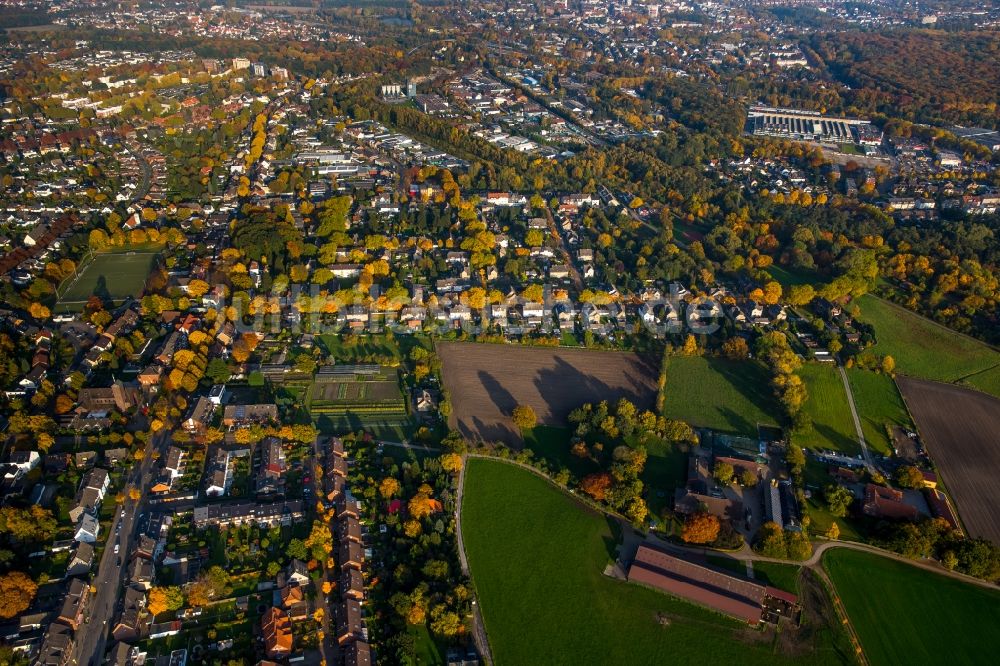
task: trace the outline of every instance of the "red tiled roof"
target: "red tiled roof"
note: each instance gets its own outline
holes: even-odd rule
[[[683,599],[708,607],[719,612],[745,621],[750,624],[758,624],[762,618],[762,610],[766,589],[763,585],[731,576],[643,545],[639,549],[628,573],[628,580],[651,586]]]

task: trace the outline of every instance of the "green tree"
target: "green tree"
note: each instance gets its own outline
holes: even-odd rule
[[[852,493],[847,489],[842,486],[835,484],[828,484],[824,490],[824,496],[831,515],[838,517],[843,517],[847,515],[848,510],[854,499]]]

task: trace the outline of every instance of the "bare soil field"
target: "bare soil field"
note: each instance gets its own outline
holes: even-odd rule
[[[507,345],[450,343],[437,343],[437,352],[443,361],[443,381],[451,396],[452,410],[450,425],[471,440],[501,441],[520,446],[522,438],[510,418],[513,408],[520,404],[530,405],[536,412],[539,424],[565,426],[568,413],[584,403],[607,400],[610,404],[624,396],[641,409],[652,409],[657,390],[658,360],[642,358],[632,353],[559,348],[538,348]]]
[[[917,426],[929,454],[942,474],[944,483],[956,504],[964,526],[971,536],[985,538],[1000,544],[1000,471],[1000,441],[996,438],[1000,430],[1000,400],[981,392],[948,384],[899,376],[897,383]]]

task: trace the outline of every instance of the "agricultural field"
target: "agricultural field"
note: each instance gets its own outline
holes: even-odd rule
[[[513,408],[521,404],[531,405],[542,425],[565,426],[568,413],[584,403],[606,400],[611,404],[624,396],[641,409],[653,408],[657,390],[658,360],[648,360],[632,353],[556,348],[447,342],[436,345],[443,364],[443,381],[451,396],[452,410],[449,425],[467,438],[473,440],[502,441],[520,446],[523,439],[509,418]]]
[[[807,431],[793,435],[795,443],[806,448],[833,450],[849,455],[856,455],[861,453],[842,379],[834,364],[807,363],[798,371],[808,391],[808,397],[803,410],[812,426]]]
[[[824,554],[823,561],[859,637],[866,657],[873,666],[904,664],[983,664],[994,662],[1000,646],[1000,625],[995,621],[1000,609],[1000,592],[982,588],[876,555],[843,549],[833,549]]]
[[[899,306],[871,295],[867,295],[858,300],[861,311],[861,320],[874,326],[877,343],[871,350],[880,355],[890,355],[895,359],[898,372],[911,376],[953,383],[964,383],[1000,398],[1000,352],[977,340],[960,334]]]
[[[308,393],[308,406],[312,418],[325,425],[324,430],[337,429],[354,429],[360,425],[368,426],[370,421],[382,426],[409,421],[405,399],[400,389],[396,370],[387,366],[336,366],[338,373],[318,373]]]
[[[830,631],[802,632],[803,639],[792,632],[773,633],[754,630],[716,614],[654,590],[604,576],[603,569],[615,556],[618,526],[527,470],[496,460],[471,459],[468,466],[462,508],[463,539],[493,655],[498,666],[521,664],[661,664],[668,654],[670,664],[738,663],[745,664],[800,663],[804,656],[814,665],[850,663],[846,652],[834,646]]]
[[[1000,450],[997,446],[997,434],[1000,430],[1000,400],[977,391],[946,384],[900,376],[897,381],[929,454],[940,472],[959,513],[964,526],[971,536],[987,538],[1000,545],[1000,485],[996,481],[1000,474]]]
[[[115,301],[119,301],[127,297],[140,295],[156,258],[156,253],[107,253],[97,255],[62,286],[55,312],[72,312],[82,310],[88,299],[94,295]]]
[[[866,441],[871,449],[885,455],[892,454],[892,442],[886,428],[896,426],[909,430],[913,428],[912,421],[896,385],[891,377],[851,367],[847,372],[856,407],[858,411]]]
[[[734,361],[720,358],[698,357],[672,357],[667,365],[667,383],[665,393],[665,415],[670,418],[684,421],[692,425],[756,438],[758,424],[777,425],[776,415],[781,415],[781,409],[773,397],[769,383],[770,377],[764,366],[752,361]]]

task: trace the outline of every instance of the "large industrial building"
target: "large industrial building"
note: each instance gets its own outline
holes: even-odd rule
[[[879,145],[882,140],[882,133],[867,120],[859,119],[828,117],[812,111],[764,107],[751,107],[747,117],[746,131],[751,134],[825,143],[855,143],[865,145]]]

